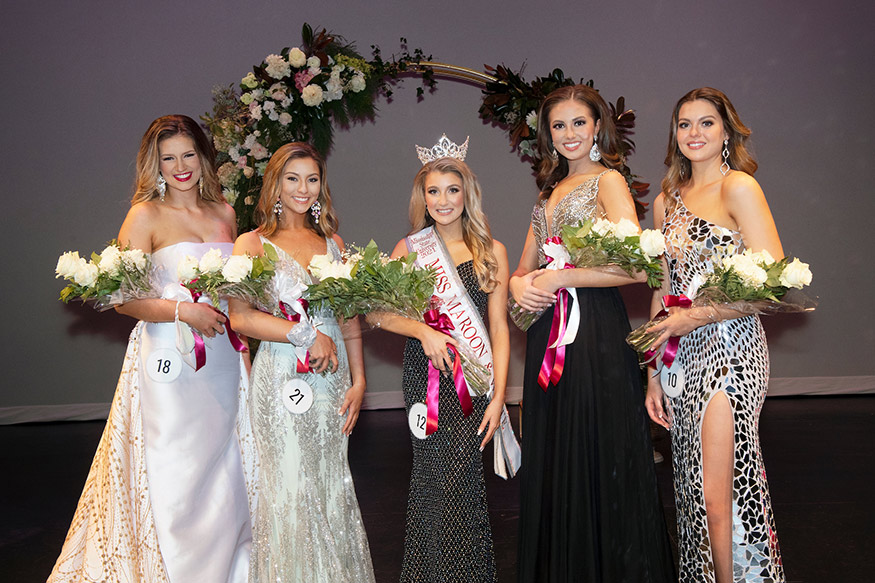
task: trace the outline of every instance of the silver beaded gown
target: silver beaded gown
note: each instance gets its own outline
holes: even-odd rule
[[[681,396],[668,399],[674,421],[671,429],[679,544],[680,582],[713,583],[714,576],[702,482],[701,424],[710,400],[720,391],[728,398],[733,414],[735,453],[732,504],[733,539],[732,548],[734,581],[776,583],[785,581],[759,440],[758,425],[762,405],[768,388],[769,360],[765,335],[758,316],[753,315],[704,325],[681,337],[676,358],[684,371],[685,383]],[[694,215],[684,204],[679,195],[666,197],[665,221],[663,225],[672,294],[686,293],[694,275],[707,272],[724,257],[744,252],[745,246],[741,233],[717,225]]]
[[[550,308],[528,329],[522,408],[522,464],[520,473],[519,582],[616,583],[668,583],[676,580],[671,550],[657,488],[640,371],[636,355],[624,340],[631,328],[618,288],[575,288],[580,312],[580,325],[574,342],[566,346],[564,371],[558,383],[543,390],[536,380],[547,347],[554,309]],[[561,226],[599,217],[597,202],[599,180],[607,171],[578,185],[558,202],[548,226],[544,200],[535,205],[531,221],[541,265],[548,263],[541,248],[546,238],[561,233]]]
[[[289,343],[261,342],[252,367],[250,412],[260,463],[258,504],[253,525],[253,542],[250,569],[250,583],[312,583],[317,582],[350,583],[374,582],[374,576],[368,543],[347,459],[348,439],[341,431],[347,417],[338,415],[346,391],[351,385],[350,369],[342,333],[334,314],[329,311],[311,312],[307,314],[321,332],[331,337],[337,346],[338,368],[334,373],[297,373],[294,347]],[[311,408],[302,414],[293,414],[284,407],[281,387],[293,378],[301,378],[313,388],[314,398]],[[309,283],[309,274],[290,256],[275,245],[281,261],[278,269],[291,270],[295,277]],[[328,250],[337,259],[341,255],[334,240],[327,239]]]
[[[404,557],[400,581],[407,583],[493,583],[497,580],[491,530],[488,512],[482,458],[479,446],[483,436],[476,435],[489,401],[487,397],[473,397],[473,412],[465,419],[451,378],[441,374],[439,394],[439,412],[438,429],[424,440],[413,437],[413,461],[408,502]],[[424,403],[426,399],[428,360],[419,341],[411,338],[406,343],[403,362],[403,389],[407,413],[415,403]],[[489,296],[481,290],[471,260],[456,266],[459,276],[480,314],[484,318]]]

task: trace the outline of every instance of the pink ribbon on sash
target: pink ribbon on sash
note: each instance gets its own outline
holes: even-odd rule
[[[287,320],[294,323],[300,322],[301,318],[300,314],[293,312],[293,308],[287,303],[280,301],[279,304],[280,311]],[[307,373],[311,372],[311,368],[309,364],[309,351],[307,351],[304,363],[300,359],[296,359],[296,371],[299,373]],[[299,302],[305,312],[308,308],[308,301],[304,299],[300,299]]]
[[[439,383],[440,377],[438,369],[429,361],[426,405],[427,407],[426,436],[430,435],[438,429]],[[473,406],[461,365],[461,357],[453,344],[447,343],[447,347],[454,357],[453,362],[453,378],[456,391],[464,416],[468,417],[473,410]],[[425,312],[423,316],[425,324],[432,328],[447,335],[455,328],[448,315],[441,313],[436,309],[432,309]]]
[[[562,288],[557,291],[558,299],[554,310],[551,328],[547,343],[547,347],[538,376],[538,383],[545,392],[550,384],[556,385],[560,379],[564,369],[565,357],[565,345],[556,345],[564,337],[568,323],[567,313],[571,297],[568,288]],[[546,243],[562,244],[561,237],[555,236],[547,239]],[[566,264],[562,268],[574,268],[574,265]],[[553,257],[547,256],[548,261],[553,261]]]
[[[688,308],[692,305],[692,301],[683,294],[678,295],[667,295],[663,296],[663,304],[665,309],[661,310],[655,317],[658,318],[668,315],[668,308],[673,307],[681,307]],[[671,336],[665,344],[661,359],[665,365],[670,367],[675,360],[679,344],[680,337]],[[650,349],[645,352],[645,358],[648,364],[652,368],[657,368],[656,361],[659,356],[659,349]]]
[[[206,352],[205,343],[199,332],[193,328],[191,330],[195,344],[194,349],[196,364],[195,371],[199,370],[206,364]],[[220,314],[225,317],[224,327],[225,327],[229,341],[234,349],[238,352],[245,352],[249,349],[243,344],[238,335],[231,326],[229,317],[216,307],[210,306]],[[186,286],[192,296],[192,300],[195,304],[203,294],[193,289],[189,286],[194,284],[198,279],[194,279]]]

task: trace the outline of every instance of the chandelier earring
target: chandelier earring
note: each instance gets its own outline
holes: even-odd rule
[[[600,161],[602,157],[597,142],[598,136],[594,134],[593,139],[593,143],[591,149],[589,153],[589,157],[591,161],[596,162]]]
[[[724,147],[722,153],[723,162],[720,167],[721,173],[725,176],[730,169],[729,160],[729,152],[728,148],[729,140],[728,138],[724,140]]]
[[[162,203],[165,199],[166,187],[166,181],[163,176],[159,172],[159,176],[156,182],[156,188],[159,194],[159,198]]]
[[[558,153],[554,146],[551,150],[550,153],[550,158],[554,161],[558,161]]]
[[[322,210],[322,204],[317,200],[311,205],[310,210],[311,216],[312,216],[316,225],[318,225]]]
[[[277,219],[279,219],[283,213],[284,209],[284,207],[282,202],[278,197],[278,199],[274,205],[273,209],[275,216],[276,214]]]

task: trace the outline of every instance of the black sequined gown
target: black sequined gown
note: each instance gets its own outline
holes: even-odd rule
[[[440,376],[438,430],[423,440],[413,437],[413,462],[408,503],[404,559],[401,576],[401,582],[442,583],[491,583],[497,581],[491,530],[488,513],[480,441],[477,431],[489,401],[486,396],[473,398],[473,412],[464,419],[451,377]],[[405,347],[403,367],[403,390],[407,412],[413,404],[426,401],[428,360],[418,339],[409,339]],[[479,287],[472,261],[466,261],[455,268],[481,316],[485,315],[488,297]]]
[[[580,325],[575,341],[566,346],[564,371],[558,383],[543,390],[536,381],[547,346],[553,315],[552,307],[528,330],[522,411],[522,464],[520,475],[519,583],[586,583],[669,583],[677,580],[657,487],[640,371],[635,353],[624,342],[630,328],[623,301],[617,288],[577,288],[576,293],[580,309]],[[542,201],[534,207],[532,223],[542,265],[547,262],[541,251],[545,238],[559,233],[562,225],[597,218],[598,176],[582,183],[557,204],[548,227]]]

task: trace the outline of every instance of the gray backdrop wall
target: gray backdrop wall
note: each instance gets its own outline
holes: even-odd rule
[[[325,26],[357,42],[365,54],[371,43],[392,54],[403,36],[441,61],[481,69],[484,63],[524,67],[528,79],[560,67],[575,77],[592,78],[608,100],[623,94],[638,114],[632,169],[657,186],[661,177],[671,107],[686,90],[708,84],[725,90],[754,132],[753,142],[761,167],[757,176],[768,197],[786,250],[809,262],[815,275],[812,291],[822,299],[815,314],[772,317],[767,322],[772,358],[773,393],[875,390],[875,313],[869,239],[874,205],[867,175],[872,158],[873,112],[873,4],[843,0],[830,3],[740,0],[735,2],[632,0],[625,2],[420,1],[248,2],[28,2],[13,0],[4,4],[5,24],[0,44],[3,80],[2,143],[3,356],[2,422],[93,415],[110,401],[132,321],[114,313],[99,314],[78,304],[65,306],[56,300],[61,283],[52,277],[57,255],[66,250],[91,251],[115,236],[128,207],[138,141],[150,121],[161,114],[183,113],[196,117],[210,109],[212,86],[235,83],[266,55],[299,42],[302,22]],[[339,132],[328,165],[345,240],[364,243],[372,237],[387,250],[407,231],[406,210],[411,180],[418,166],[413,144],[431,145],[443,131],[456,140],[471,135],[469,162],[480,177],[495,237],[508,245],[512,267],[519,257],[536,189],[528,166],[511,152],[504,133],[478,120],[479,92],[475,86],[441,80],[437,92],[418,103],[413,79],[404,83],[374,123]],[[401,341],[376,330],[366,336],[370,407],[399,404]],[[646,316],[648,293],[643,288],[624,290],[634,325]],[[522,337],[514,335],[511,395],[521,383]]]

